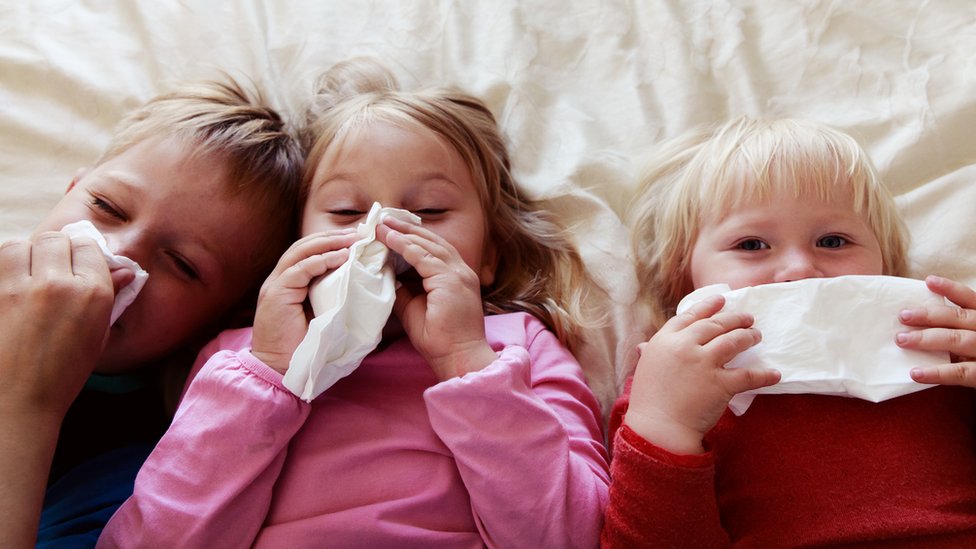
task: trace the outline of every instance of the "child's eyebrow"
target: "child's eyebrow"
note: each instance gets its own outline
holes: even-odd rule
[[[142,186],[132,177],[124,172],[114,171],[109,171],[102,174],[102,179],[120,186],[130,193],[135,194],[142,194]]]
[[[460,183],[451,178],[447,175],[441,172],[428,172],[418,175],[415,179],[416,183],[421,184],[444,184],[459,188],[461,188]]]

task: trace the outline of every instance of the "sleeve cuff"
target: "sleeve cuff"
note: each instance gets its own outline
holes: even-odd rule
[[[639,435],[624,423],[617,432],[617,445],[625,444],[634,450],[650,459],[670,466],[693,469],[704,469],[711,468],[714,463],[714,456],[710,450],[703,454],[693,454],[685,455],[672,453],[655,445]]]

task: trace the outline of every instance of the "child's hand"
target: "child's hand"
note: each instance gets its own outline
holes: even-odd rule
[[[113,279],[103,255],[96,243],[88,238],[71,239],[60,232],[44,232],[27,241],[11,241],[0,244],[0,332],[0,372],[3,382],[0,392],[0,406],[9,411],[52,414],[59,422],[95,367],[109,331],[109,320],[114,298]]]
[[[976,345],[976,292],[963,284],[937,276],[928,276],[925,281],[931,291],[946,298],[959,307],[942,306],[901,310],[900,321],[907,326],[924,328],[916,331],[901,332],[896,335],[896,343],[902,348],[949,352],[952,364],[932,367],[912,369],[911,375],[914,380],[921,383],[957,385],[976,387]]]
[[[703,453],[702,439],[720,418],[732,397],[737,393],[777,383],[781,377],[778,371],[766,369],[725,369],[725,364],[761,340],[761,334],[754,328],[752,315],[720,311],[726,302],[721,295],[704,299],[687,311],[672,318],[642,347],[632,386],[629,407],[624,420],[631,429],[659,447],[678,454]]]
[[[251,353],[255,357],[282,374],[286,373],[292,355],[307,333],[309,322],[304,306],[311,281],[341,266],[349,257],[349,247],[359,238],[353,229],[308,235],[297,241],[284,253],[273,271],[262,286],[256,309]]]
[[[486,341],[480,281],[475,272],[465,263],[456,249],[446,239],[423,227],[409,224],[393,218],[388,218],[377,229],[377,237],[394,252],[400,254],[422,279],[422,284],[412,284],[406,279],[397,291],[394,311],[415,348],[428,361],[438,378],[444,380],[482,369],[498,357]]]

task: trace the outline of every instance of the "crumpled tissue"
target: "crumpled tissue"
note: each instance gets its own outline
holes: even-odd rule
[[[389,215],[418,225],[421,221],[419,217],[405,210],[381,207],[380,203],[374,203],[365,220],[357,226],[358,239],[349,249],[349,259],[337,269],[312,283],[309,290],[309,298],[315,318],[310,322],[308,332],[293,354],[283,380],[284,386],[303,400],[310,402],[340,379],[352,373],[361,362],[381,341],[383,329],[391,313],[395,297],[395,275],[409,267],[397,254],[389,254],[386,245],[374,239],[376,227]]]
[[[83,220],[65,225],[61,230],[72,239],[83,236],[93,239],[99,247],[104,255],[110,271],[114,271],[123,268],[131,270],[135,275],[134,279],[126,286],[118,290],[116,294],[110,319],[110,325],[114,324],[123,311],[134,301],[144,285],[149,275],[138,263],[127,257],[114,254],[108,247],[106,239],[90,221]]]
[[[726,363],[726,368],[769,368],[781,371],[781,381],[775,385],[741,393],[731,399],[729,406],[737,416],[747,411],[756,394],[817,394],[857,397],[874,403],[932,387],[912,380],[909,373],[912,368],[944,364],[949,361],[948,353],[902,349],[895,342],[895,333],[915,329],[901,324],[897,314],[904,308],[946,305],[948,301],[928,290],[923,281],[889,276],[850,275],[831,278],[816,278],[730,290],[729,285],[719,284],[703,287],[687,295],[678,305],[679,314],[710,295],[723,294],[726,300],[723,311],[749,312],[755,318],[754,326],[762,333],[762,341]]]

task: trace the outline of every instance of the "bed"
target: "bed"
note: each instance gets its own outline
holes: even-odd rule
[[[641,158],[658,141],[695,125],[739,115],[812,117],[852,133],[865,146],[894,192],[912,232],[912,274],[938,273],[976,285],[976,143],[971,136],[976,123],[976,5],[968,0],[901,2],[662,0],[437,1],[237,0],[222,2],[153,2],[36,0],[0,5],[0,240],[26,235],[64,191],[75,170],[93,161],[124,113],[176,81],[214,76],[218,70],[251,76],[273,92],[274,100],[286,113],[296,113],[316,74],[332,63],[359,54],[386,59],[406,87],[453,83],[485,99],[499,118],[513,151],[516,174],[530,195],[544,199],[574,227],[577,242],[592,276],[591,300],[605,312],[607,327],[591,331],[579,357],[605,412],[634,362],[635,346],[648,328],[646,310],[634,300],[638,284],[631,265],[627,233],[622,221]]]

